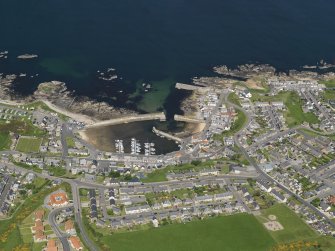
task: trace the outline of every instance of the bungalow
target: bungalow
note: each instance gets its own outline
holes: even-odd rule
[[[33,233],[37,233],[38,231],[42,231],[42,232],[44,231],[44,227],[43,222],[39,220],[35,220],[35,225],[31,228],[32,232]]]
[[[275,198],[281,202],[285,203],[287,200],[287,198],[277,191],[273,189],[271,192],[271,193]]]
[[[242,186],[241,191],[244,197],[245,196],[249,195],[249,193],[246,187],[243,187]]]
[[[245,198],[246,202],[250,203],[253,202],[253,197],[249,194],[245,196]]]
[[[73,221],[70,219],[69,220],[65,222],[65,232],[71,235],[75,235],[76,234],[76,230],[75,230]]]
[[[83,247],[81,243],[79,238],[76,236],[72,236],[69,238],[69,242],[71,246],[73,249],[78,251],[83,250]]]
[[[332,207],[323,201],[321,201],[320,206],[320,207],[324,212],[328,212],[331,208]]]
[[[57,251],[58,249],[56,245],[56,241],[53,239],[49,239],[47,245],[46,249],[44,250],[47,251]]]
[[[35,242],[42,242],[47,240],[45,234],[44,236],[44,232],[39,230],[35,232],[34,239]]]
[[[269,184],[269,183],[263,180],[257,180],[256,183],[261,189],[267,192],[271,192],[272,188]]]

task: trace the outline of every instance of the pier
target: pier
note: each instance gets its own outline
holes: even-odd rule
[[[209,88],[208,87],[204,87],[200,86],[192,85],[180,83],[176,83],[175,88],[178,89],[182,89],[192,91],[197,91],[201,93],[205,93],[209,91]]]
[[[170,134],[159,130],[154,127],[153,127],[152,131],[159,136],[165,137],[165,138],[173,140],[177,142],[182,142],[182,139],[178,137],[174,136]]]
[[[176,115],[178,114],[174,115],[174,119],[175,121],[179,121],[191,123],[205,123],[205,120],[193,118],[188,117],[180,115]]]
[[[134,115],[118,118],[102,121],[100,121],[90,125],[87,125],[86,128],[93,128],[110,125],[115,125],[140,121],[156,120],[165,121],[166,119],[166,117],[164,113],[162,111],[161,113],[157,113],[145,114]]]

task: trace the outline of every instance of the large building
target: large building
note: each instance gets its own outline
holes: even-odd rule
[[[58,207],[65,206],[69,203],[67,195],[65,192],[57,192],[52,194],[51,194],[49,199],[49,203],[48,204],[53,207]]]

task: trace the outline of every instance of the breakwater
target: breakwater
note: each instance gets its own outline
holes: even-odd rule
[[[90,125],[87,125],[86,128],[93,128],[110,125],[115,125],[140,121],[156,120],[165,121],[166,119],[166,117],[164,113],[162,111],[161,113],[157,113],[143,114],[129,116],[107,120],[97,122]]]

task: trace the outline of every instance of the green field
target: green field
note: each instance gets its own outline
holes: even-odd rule
[[[10,147],[11,143],[11,139],[9,133],[3,132],[1,132],[0,135],[0,150],[8,150]]]
[[[69,149],[70,148],[74,148],[75,146],[75,142],[73,138],[71,137],[66,137],[66,143]]]
[[[10,132],[15,133],[26,136],[42,136],[46,134],[45,130],[43,130],[33,125],[31,121],[12,120],[8,123],[4,122],[5,121],[0,121],[0,133],[8,133]]]
[[[292,241],[308,239],[313,238],[318,236],[316,232],[310,228],[307,224],[292,211],[283,204],[277,204],[272,207],[268,209],[262,210],[262,217],[257,218],[262,222],[267,222],[263,217],[267,217],[270,215],[276,215],[277,219],[284,228],[285,229],[280,231],[270,232],[270,233],[274,239],[278,242],[288,242]]]
[[[42,139],[40,138],[20,138],[17,144],[16,149],[17,151],[22,152],[39,152],[39,148],[42,142]]]
[[[196,221],[184,224],[173,224],[155,229],[151,229],[144,231],[138,231],[126,233],[119,233],[103,237],[102,242],[107,246],[105,250],[122,251],[210,251],[256,251],[269,250],[275,243],[271,236],[257,220],[252,215],[238,214],[239,215],[217,217],[201,221]]]
[[[232,103],[237,105],[241,107],[241,104],[239,98],[237,94],[233,92],[231,92],[228,96],[228,100]]]
[[[252,101],[257,101],[263,102],[278,101],[283,101],[286,107],[287,107],[287,111],[283,114],[289,127],[300,125],[305,122],[313,124],[318,123],[319,123],[318,117],[313,113],[311,112],[304,113],[303,109],[302,108],[303,103],[298,94],[294,92],[281,92],[274,96],[267,96],[256,93],[253,93]]]
[[[324,81],[320,81],[320,83],[325,85],[327,88],[331,88],[335,87],[335,79],[331,79],[331,80]]]
[[[299,96],[294,92],[289,92],[285,98],[284,102],[288,110],[285,115],[288,126],[290,127],[294,126],[299,125],[305,122],[313,124],[319,123],[317,116],[313,113],[312,112],[304,113],[302,109],[302,102]]]
[[[264,251],[277,250],[278,245],[305,242],[311,242],[320,244],[320,248],[314,249],[300,249],[303,250],[315,250],[330,251],[335,250],[335,241],[332,237],[320,236],[292,211],[284,205],[277,204],[269,208],[261,211],[261,215],[256,216],[245,214],[237,214],[230,216],[221,216],[207,219],[200,221],[196,220],[185,224],[173,224],[162,226],[156,229],[147,226],[130,232],[126,232],[122,231],[112,234],[105,231],[99,231],[99,234],[95,234],[97,230],[88,226],[90,236],[94,236],[95,240],[103,250],[124,251],[205,251]],[[275,231],[267,231],[263,225],[269,215],[275,215],[284,228],[283,230]],[[294,250],[292,249],[279,249],[282,250]],[[83,221],[87,221],[85,217]]]

